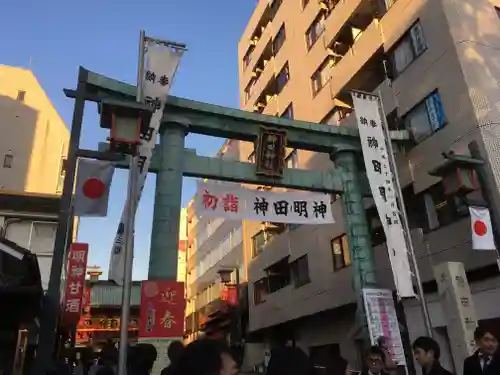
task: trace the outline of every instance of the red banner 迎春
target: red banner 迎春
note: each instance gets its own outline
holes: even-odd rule
[[[139,338],[161,338],[182,337],[184,333],[184,314],[185,308],[184,287],[184,283],[172,281],[143,281],[141,291],[140,317],[139,324]]]

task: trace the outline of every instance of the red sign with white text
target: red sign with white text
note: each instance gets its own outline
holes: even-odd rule
[[[185,310],[184,283],[172,281],[163,281],[143,281],[141,291],[140,317],[139,322],[139,338],[165,338],[182,337],[184,333],[184,314]]]
[[[78,322],[83,306],[82,301],[85,288],[85,278],[89,244],[82,243],[72,243],[70,247],[67,260],[67,277],[63,302],[63,322],[75,324]]]
[[[231,305],[235,306],[238,305],[237,297],[238,299],[237,292],[237,286],[235,285],[227,285],[222,291],[221,296],[221,300],[225,301],[230,305]]]

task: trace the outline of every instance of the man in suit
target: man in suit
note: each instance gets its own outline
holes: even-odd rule
[[[474,333],[475,342],[478,349],[473,355],[465,359],[463,369],[463,375],[496,375],[500,374],[500,359],[498,355],[498,339],[494,333],[486,327],[478,326]]]
[[[416,339],[412,346],[415,360],[421,365],[423,375],[452,375],[451,372],[443,368],[439,361],[440,357],[440,349],[439,345],[435,340],[430,337],[423,336]]]

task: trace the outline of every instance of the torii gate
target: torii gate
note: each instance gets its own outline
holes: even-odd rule
[[[363,197],[371,196],[365,175],[357,169],[357,160],[362,151],[357,129],[313,123],[254,113],[170,96],[166,105],[160,130],[160,144],[155,148],[149,171],[157,174],[148,279],[163,279],[172,280],[176,279],[180,211],[181,207],[182,176],[194,177],[338,194],[342,199],[354,275],[353,284],[357,299],[356,325],[360,328],[367,326],[361,289],[377,286],[370,232],[365,215]],[[333,164],[328,172],[324,172],[296,169],[285,169],[283,178],[276,179],[255,175],[255,165],[250,163],[198,156],[195,150],[185,148],[185,138],[188,133],[193,133],[252,142],[256,141],[262,125],[287,131],[287,147],[329,154]],[[81,68],[78,90],[64,90],[67,97],[76,98],[75,109],[79,100],[100,101],[106,97],[135,102],[137,87],[86,70]],[[391,139],[403,141],[409,139],[407,131],[391,132]],[[103,151],[107,149],[107,144],[100,144],[99,149]],[[120,168],[128,168],[127,163],[117,163]]]

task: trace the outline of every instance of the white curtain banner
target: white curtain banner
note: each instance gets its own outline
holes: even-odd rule
[[[387,246],[397,292],[400,297],[415,297],[412,281],[412,274],[409,263],[407,246],[401,221],[401,217],[397,203],[394,176],[388,157],[388,153],[386,144],[387,140],[382,123],[379,100],[377,96],[353,92],[352,95],[366,170],[373,198],[387,239]]]
[[[490,213],[487,207],[477,207],[469,206],[471,221],[472,244],[473,250],[495,250],[496,248],[494,241],[493,231],[491,221]]]
[[[393,296],[391,290],[381,289],[363,289],[363,297],[368,323],[370,338],[372,345],[378,345],[378,340],[383,339],[387,348],[390,353],[393,360],[398,366],[402,365],[406,365],[406,360],[397,316],[394,304]]]
[[[144,99],[144,102],[152,106],[155,110],[147,133],[141,137],[141,143],[139,149],[139,162],[140,174],[138,182],[140,187],[137,201],[140,200],[150,165],[152,153],[156,143],[157,134],[159,130],[163,112],[174,76],[183,53],[183,50],[175,49],[160,44],[146,42],[145,65],[143,73],[143,82],[142,86]],[[127,208],[125,204],[112,248],[108,278],[119,285],[123,285],[124,271],[124,224],[127,220]]]
[[[306,192],[275,192],[241,188],[234,184],[221,184],[198,181],[197,190],[194,200],[195,209],[200,217],[220,217],[233,220],[251,220],[282,223],[311,224],[328,224],[334,222],[331,209],[331,198],[329,194]]]

